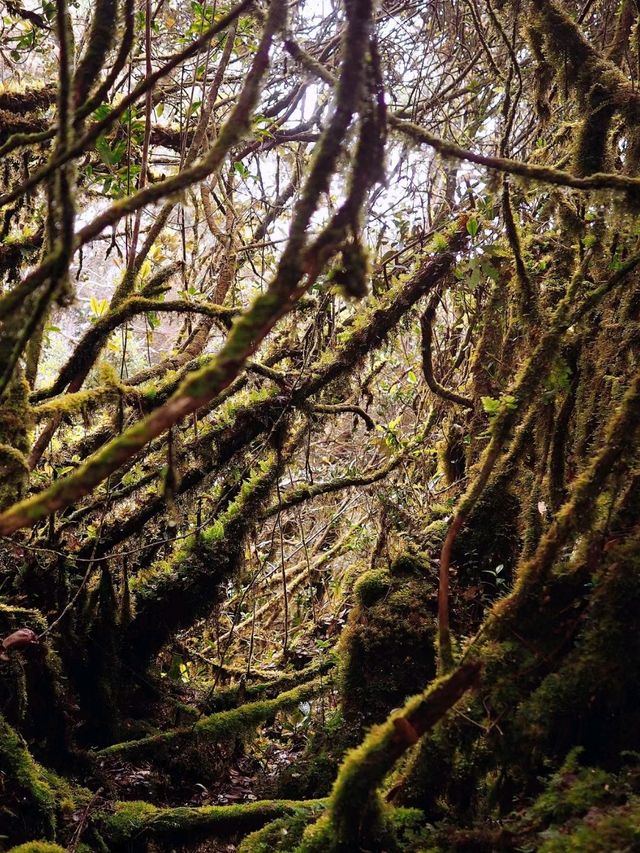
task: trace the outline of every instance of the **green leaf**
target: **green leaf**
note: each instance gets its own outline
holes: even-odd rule
[[[233,165],[234,170],[242,177],[247,178],[250,173],[248,168],[240,161],[236,161]]]
[[[479,221],[474,217],[470,217],[467,222],[467,231],[471,237],[475,237],[477,235],[479,228]]]
[[[489,416],[494,415],[498,413],[500,409],[500,402],[498,399],[488,396],[481,396],[481,402],[484,410]]]
[[[104,315],[108,308],[108,303],[107,299],[102,299],[98,300],[95,296],[91,296],[89,304],[90,304],[90,309],[93,315],[97,317]]]

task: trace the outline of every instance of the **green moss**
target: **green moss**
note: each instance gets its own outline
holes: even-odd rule
[[[274,821],[261,829],[251,834],[245,838],[238,849],[238,853],[275,853],[279,851],[283,853],[290,853],[301,840],[305,829],[311,821],[317,818],[319,810],[311,808],[305,811]]]
[[[8,853],[65,853],[65,849],[54,843],[39,841],[31,841],[9,849]]]
[[[391,578],[389,572],[383,569],[377,569],[366,572],[358,578],[354,586],[354,595],[359,604],[365,607],[370,607],[386,595],[391,586]]]
[[[9,605],[0,602],[0,635],[3,637],[12,632],[20,628],[29,627],[37,633],[41,633],[46,629],[47,625],[46,620],[40,611],[36,609]]]
[[[548,830],[545,838],[538,850],[542,853],[608,853],[612,851],[634,851],[640,848],[640,798],[633,798],[628,805],[606,810],[596,809],[569,830],[552,832]]]
[[[620,793],[616,785],[612,785],[612,776],[600,768],[588,767],[580,767],[578,759],[583,749],[577,748],[570,753],[560,769],[551,778],[546,789],[538,798],[528,811],[529,816],[535,821],[547,825],[553,823],[562,823],[571,818],[583,816],[592,808],[611,804]]]
[[[276,678],[265,675],[269,680],[248,684],[242,683],[226,688],[220,688],[209,682],[202,683],[202,690],[205,710],[209,713],[237,708],[241,695],[244,702],[268,698],[275,698],[283,693],[311,680],[319,675],[328,672],[336,666],[336,659],[334,653],[329,653],[302,669],[284,673]],[[190,708],[191,712],[198,714],[196,709]],[[242,669],[237,675],[245,674]]]

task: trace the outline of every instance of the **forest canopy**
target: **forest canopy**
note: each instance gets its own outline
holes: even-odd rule
[[[0,67],[0,850],[29,853],[126,851],[352,853],[495,851],[628,851],[640,849],[640,457],[640,5],[634,0],[129,0],[1,0]]]

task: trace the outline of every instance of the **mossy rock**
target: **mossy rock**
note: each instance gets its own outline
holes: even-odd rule
[[[343,711],[346,723],[356,739],[364,726],[384,720],[390,710],[402,703],[406,697],[422,690],[435,674],[434,638],[436,625],[437,597],[434,581],[428,572],[428,563],[421,557],[404,555],[394,561],[388,570],[373,570],[366,573],[356,583],[354,590],[357,601],[341,640],[340,676]]]

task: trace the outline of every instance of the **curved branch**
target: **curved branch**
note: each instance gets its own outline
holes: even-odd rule
[[[97,321],[94,326],[85,333],[72,355],[61,370],[54,384],[48,388],[32,393],[32,401],[44,400],[62,392],[78,371],[90,368],[99,349],[110,333],[133,316],[148,312],[201,314],[211,318],[221,319],[227,326],[234,317],[238,315],[238,311],[207,302],[196,303],[184,300],[172,300],[162,301],[142,296],[133,296],[123,302],[111,313]]]
[[[473,410],[474,405],[472,400],[447,389],[438,382],[434,375],[432,357],[433,327],[436,311],[436,303],[432,300],[420,318],[422,337],[421,346],[423,373],[428,387],[435,395],[447,401]]]

